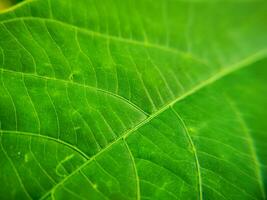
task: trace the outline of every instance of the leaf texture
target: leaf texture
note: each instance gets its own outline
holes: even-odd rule
[[[150,0],[27,0],[0,14],[0,195],[0,199],[90,199],[94,200],[111,199],[149,199],[153,200],[192,199],[234,199],[266,199],[267,178],[267,135],[266,131],[267,107],[267,25],[267,5],[266,1]]]

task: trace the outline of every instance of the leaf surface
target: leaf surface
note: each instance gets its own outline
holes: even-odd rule
[[[266,199],[267,175],[267,136],[266,132],[267,84],[267,25],[267,4],[263,1],[228,1],[130,0],[88,0],[28,0],[0,14],[0,140],[0,199],[154,199],[235,199]]]

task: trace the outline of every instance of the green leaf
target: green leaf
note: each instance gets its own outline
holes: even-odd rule
[[[158,0],[27,0],[1,13],[0,22],[0,199],[115,199],[142,199],[161,200],[184,199],[217,199],[266,199],[267,177],[267,94],[267,25],[267,2],[263,1]]]

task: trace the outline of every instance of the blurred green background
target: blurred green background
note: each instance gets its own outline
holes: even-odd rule
[[[0,11],[4,10],[19,2],[24,1],[22,0],[0,0]]]

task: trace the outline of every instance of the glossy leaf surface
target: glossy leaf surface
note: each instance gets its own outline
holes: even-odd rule
[[[163,0],[28,0],[0,14],[0,199],[112,199],[116,200],[137,199],[165,200],[180,199],[219,199],[266,199],[267,175],[267,111],[267,3],[263,1],[217,1],[199,0],[193,1]]]

